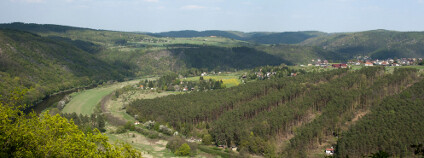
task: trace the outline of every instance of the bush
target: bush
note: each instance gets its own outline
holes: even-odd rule
[[[128,130],[133,131],[135,130],[135,126],[132,122],[128,121],[125,125],[124,128]]]
[[[172,135],[173,133],[172,129],[169,128],[163,125],[160,125],[159,128],[159,132],[161,132],[167,135]]]
[[[170,149],[173,153],[176,153],[180,148],[183,144],[187,144],[190,148],[189,156],[195,156],[197,152],[197,144],[193,143],[189,143],[187,142],[182,138],[178,136],[177,137],[173,137],[169,140],[167,146],[166,144],[166,148]]]
[[[118,128],[115,133],[120,134],[124,133],[128,130],[124,127],[122,126]]]
[[[189,156],[191,151],[191,150],[190,146],[186,143],[185,143],[181,145],[178,150],[175,151],[175,155],[178,156]]]
[[[202,139],[202,143],[205,145],[211,145],[213,140],[212,141],[212,136],[209,134],[205,134]]]

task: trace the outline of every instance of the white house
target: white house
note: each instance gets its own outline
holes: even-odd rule
[[[332,147],[330,148],[326,148],[325,153],[328,155],[333,155],[334,153],[334,148]]]

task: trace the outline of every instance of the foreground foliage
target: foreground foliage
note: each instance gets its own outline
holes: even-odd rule
[[[122,144],[112,145],[108,143],[108,138],[95,129],[91,132],[85,133],[78,129],[71,119],[71,122],[59,115],[52,116],[45,112],[38,116],[34,113],[26,114],[18,109],[25,107],[22,105],[15,105],[11,102],[0,102],[0,157],[141,157],[141,154],[133,149],[130,145]],[[17,92],[10,100],[20,100],[21,98]]]

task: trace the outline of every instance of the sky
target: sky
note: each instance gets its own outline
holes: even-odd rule
[[[185,30],[228,30],[248,32],[261,31],[271,32],[302,31],[345,32],[353,32],[380,29],[403,31],[424,31],[424,0],[0,0],[0,23],[20,22],[46,24],[55,24],[108,30],[123,31],[158,32]]]

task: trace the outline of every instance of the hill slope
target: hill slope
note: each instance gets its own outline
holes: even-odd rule
[[[383,67],[363,68],[358,71],[350,71],[343,69],[318,73],[314,72],[294,77],[285,77],[247,83],[239,86],[225,89],[176,95],[152,99],[137,100],[129,104],[126,111],[132,115],[138,115],[140,121],[154,120],[163,123],[167,123],[185,135],[194,136],[210,134],[217,145],[237,146],[241,152],[248,152],[271,157],[276,155],[277,153],[283,157],[322,157],[324,148],[331,146],[337,142],[336,136],[349,128],[350,121],[355,117],[358,111],[367,110],[371,107],[380,103],[382,99],[403,91],[406,86],[417,81],[417,70],[404,68],[397,70],[392,74],[386,74]],[[420,137],[419,133],[410,137]],[[388,92],[384,89],[392,89]]]
[[[401,32],[382,30],[375,30],[373,31],[369,31],[353,33],[341,33],[335,34],[328,36],[321,36],[314,38],[308,39],[301,43],[302,45],[317,46],[321,47],[324,49],[336,52],[348,58],[359,55],[367,55],[373,58],[389,58],[399,57],[397,58],[406,57],[424,57],[424,32]]]
[[[186,30],[182,31],[176,31],[157,33],[149,33],[149,35],[160,37],[201,37],[216,36],[229,38],[233,39],[246,41],[263,44],[296,44],[313,37],[321,36],[325,35],[325,33],[314,31],[292,32],[281,32],[277,33],[271,32],[253,32],[247,33],[236,31],[223,31],[215,30],[201,31]]]
[[[15,87],[29,88],[30,89],[27,101],[34,101],[42,98],[46,95],[63,90],[80,86],[86,86],[90,84],[115,79],[120,79],[129,74],[126,70],[117,67],[104,62],[98,59],[91,53],[86,50],[95,50],[96,46],[94,44],[81,41],[71,41],[66,39],[42,37],[31,33],[19,31],[0,29],[0,89],[3,96],[9,92]]]
[[[424,142],[424,135],[423,131],[424,124],[424,120],[422,116],[424,112],[424,79],[401,93],[392,97],[385,98],[381,104],[374,107],[369,115],[367,115],[351,128],[347,132],[343,133],[338,141],[337,154],[340,157],[346,157],[347,154],[351,157],[359,157],[364,154],[375,153],[381,150],[387,152],[396,157],[411,157],[412,153],[415,149],[411,148],[411,145],[416,145]]]

